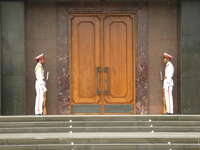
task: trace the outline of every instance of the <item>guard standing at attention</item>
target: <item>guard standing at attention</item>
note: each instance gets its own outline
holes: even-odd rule
[[[35,75],[36,79],[35,86],[36,91],[35,108],[35,115],[41,115],[46,114],[46,94],[47,90],[46,85],[44,74],[44,70],[43,65],[45,62],[44,54],[43,53],[34,58],[37,62],[37,64],[35,68]]]
[[[172,60],[172,56],[170,54],[166,53],[164,53],[163,56],[163,61],[165,65],[165,74],[163,84],[164,98],[166,106],[166,113],[168,114],[172,114],[174,113],[173,102],[173,97],[172,93],[174,84],[173,79],[174,71],[174,67],[171,61]]]

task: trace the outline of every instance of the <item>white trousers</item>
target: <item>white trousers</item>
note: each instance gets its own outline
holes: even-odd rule
[[[172,97],[173,86],[165,86],[164,89],[164,94],[166,103],[166,107],[167,113],[172,113],[173,115],[173,95]]]
[[[35,113],[36,115],[41,114],[43,113],[43,109],[44,97],[44,90],[43,86],[42,86],[36,81],[35,87],[36,91],[35,107]]]

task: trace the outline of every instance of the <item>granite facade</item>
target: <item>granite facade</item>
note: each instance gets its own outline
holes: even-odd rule
[[[26,101],[25,94],[26,89],[25,84],[25,48],[24,44],[25,40],[24,31],[24,2],[9,2],[5,1],[0,3],[1,8],[0,12],[1,16],[0,20],[1,20],[0,51],[1,67],[1,95],[0,95],[2,99],[0,107],[2,108],[2,115],[21,115],[25,113],[25,105]]]
[[[26,114],[34,114],[35,94],[35,79],[34,70],[36,63],[34,57],[41,53],[45,53],[46,62],[44,66],[45,70],[50,72],[48,81],[46,82],[48,91],[47,94],[47,108],[48,114],[57,114],[57,86],[56,82],[57,76],[57,68],[56,57],[57,53],[56,40],[57,31],[56,27],[57,27],[56,5],[55,3],[51,3],[27,2],[25,6],[26,10],[25,21],[26,19],[26,44],[25,42],[26,48],[26,85]]]
[[[127,12],[132,12],[136,13],[137,22],[136,23],[136,34],[137,32],[136,39],[136,51],[135,55],[136,61],[136,111],[137,114],[147,114],[149,111],[148,83],[148,31],[148,10],[147,3],[120,3],[123,5],[117,4],[114,7],[111,2],[106,4],[104,3],[100,3],[98,4],[94,3],[86,4],[88,3],[76,4],[72,3],[68,5],[62,4],[57,4],[57,80],[58,94],[57,92],[58,108],[59,114],[63,114],[70,113],[70,63],[71,65],[70,56],[70,46],[69,48],[70,37],[69,32],[70,28],[69,24],[70,18],[70,12],[73,12],[74,10],[84,12],[109,12],[120,11],[124,13]]]
[[[70,81],[71,75],[70,67],[71,63],[70,40],[70,13],[74,11],[78,11],[90,13],[97,13],[101,12],[105,13],[114,12],[129,12],[136,14],[136,37],[135,67],[136,81],[136,103],[135,101],[136,114],[145,114],[154,113],[158,114],[162,112],[159,111],[153,111],[155,108],[162,109],[162,103],[160,103],[160,99],[155,100],[154,97],[160,97],[161,84],[160,86],[160,80],[158,85],[154,83],[160,78],[157,74],[155,79],[154,72],[158,72],[163,68],[160,56],[162,53],[161,48],[172,48],[176,50],[172,53],[176,58],[177,54],[176,23],[173,19],[176,19],[176,13],[171,13],[171,10],[176,11],[176,4],[168,5],[165,6],[161,3],[157,3],[137,2],[118,2],[114,3],[108,2],[93,2],[88,3],[84,2],[78,3],[74,2],[62,3],[41,3],[31,2],[26,4],[26,58],[27,63],[26,80],[27,89],[26,93],[27,101],[27,114],[33,114],[35,92],[34,89],[34,79],[33,70],[34,66],[33,57],[43,49],[47,49],[48,54],[46,67],[50,72],[50,79],[48,82],[48,101],[47,106],[50,114],[70,114],[71,109],[70,106],[70,92],[71,88]],[[157,31],[162,32],[166,27],[169,31],[173,27],[173,33],[168,33],[164,38],[167,36],[167,41],[164,45],[160,44],[162,37],[157,39],[153,32],[157,35]],[[168,24],[170,28],[164,24],[156,24],[162,16],[164,20],[167,17],[169,22]],[[158,7],[157,11],[153,11],[154,6]],[[154,18],[154,15],[157,15],[162,12],[160,16]],[[156,56],[153,61],[152,57],[156,52]],[[159,26],[161,31],[155,29]],[[157,68],[157,63],[160,66]],[[156,45],[159,47],[152,47]],[[154,63],[156,59],[156,65]]]
[[[200,91],[199,87],[200,83],[200,73],[199,69],[200,63],[200,37],[199,39],[200,34],[199,25],[200,27],[200,22],[199,18],[200,14],[200,1],[196,0],[191,1],[183,0],[181,2],[181,8],[180,12],[181,16],[180,22],[181,20],[180,42],[181,53],[180,54],[180,85],[181,85],[180,89],[181,95],[181,113],[184,114],[199,114],[200,112],[199,105],[200,107],[200,99],[199,101],[200,94],[199,90]]]
[[[67,114],[71,112],[69,112],[70,96],[70,58],[69,43],[69,39],[68,37],[69,33],[68,27],[69,29],[68,18],[68,13],[66,9],[67,8],[62,5],[57,5],[57,54],[56,58],[57,62],[57,85],[58,89],[57,91],[58,111],[59,114]]]
[[[149,20],[148,24],[149,28],[148,40],[149,46],[148,50],[149,54],[148,53],[149,79],[149,95],[150,99],[149,104],[150,113],[153,114],[161,114],[163,111],[163,104],[162,89],[163,83],[161,80],[160,73],[161,71],[164,76],[164,66],[162,56],[164,52],[170,53],[173,57],[172,63],[173,63],[175,68],[174,81],[175,86],[174,87],[173,93],[174,99],[175,113],[179,112],[178,111],[178,107],[177,90],[178,69],[179,67],[177,63],[178,55],[178,28],[177,7],[177,3],[175,2],[171,3],[165,2],[151,2],[153,3],[149,3],[148,12],[149,10]]]
[[[137,13],[138,19],[137,39],[136,58],[136,114],[148,114],[149,112],[149,94],[148,89],[149,91],[148,78],[148,68],[149,70],[148,61],[148,38],[147,40],[148,34],[148,6],[146,2],[145,4],[141,5],[140,3],[139,8]]]

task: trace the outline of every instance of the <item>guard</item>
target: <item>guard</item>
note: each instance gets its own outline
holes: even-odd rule
[[[163,61],[165,65],[165,73],[163,85],[164,97],[165,102],[166,106],[166,113],[168,114],[172,114],[174,113],[173,108],[173,97],[172,93],[174,84],[173,79],[174,71],[174,67],[171,61],[173,57],[169,54],[168,53],[164,53],[163,56]]]
[[[46,112],[46,94],[47,90],[46,85],[44,74],[44,70],[43,65],[45,62],[44,55],[43,53],[34,58],[37,62],[37,64],[35,68],[35,75],[36,79],[35,86],[36,91],[35,108],[35,115],[42,115],[46,113],[45,110]]]

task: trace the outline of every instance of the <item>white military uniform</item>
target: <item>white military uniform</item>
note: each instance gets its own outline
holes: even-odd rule
[[[169,113],[173,114],[173,98],[172,94],[174,83],[172,78],[174,74],[174,68],[173,64],[169,61],[166,63],[165,70],[165,78],[163,83],[164,93],[166,103],[166,107],[167,113]]]
[[[35,108],[35,112],[36,116],[38,114],[42,114],[43,112],[44,96],[45,92],[47,91],[46,84],[44,80],[45,79],[44,76],[44,70],[42,64],[39,62],[38,62],[35,68],[35,74],[36,80],[35,85],[36,93]]]

